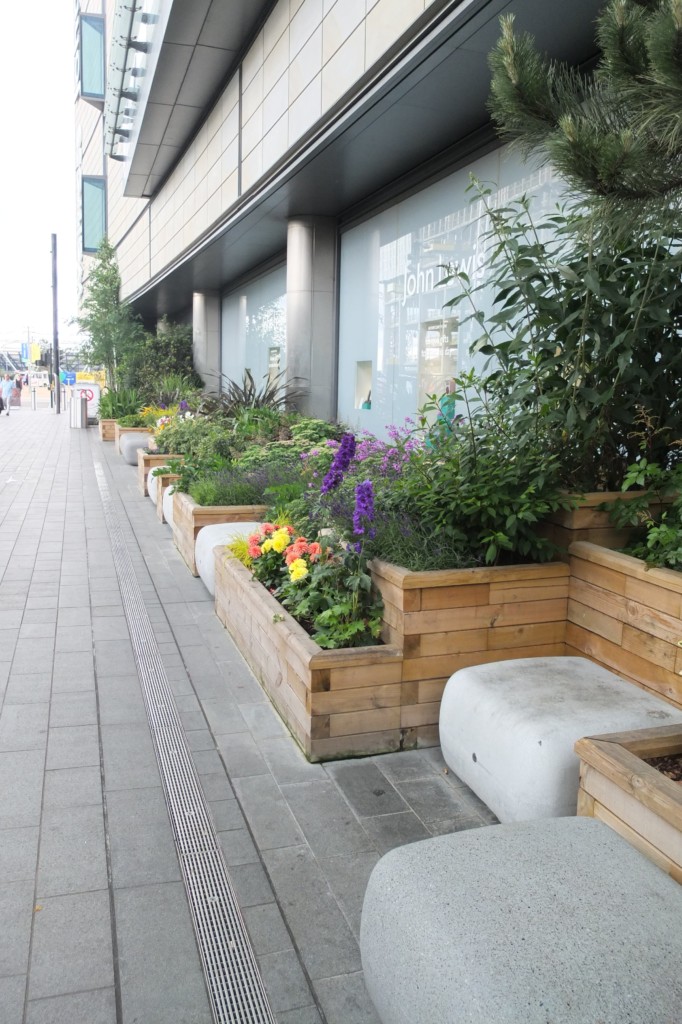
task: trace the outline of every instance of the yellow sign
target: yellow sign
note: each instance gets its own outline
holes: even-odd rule
[[[80,371],[76,372],[76,382],[85,381],[93,381],[99,384],[101,388],[104,388],[106,382],[105,377],[105,370],[93,370],[91,371]]]
[[[41,348],[40,344],[35,343],[31,343],[30,348],[30,363],[36,363],[41,357]]]

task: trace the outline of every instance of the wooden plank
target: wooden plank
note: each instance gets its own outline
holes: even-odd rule
[[[543,585],[534,581],[522,581],[508,585],[490,584],[490,604],[496,603],[538,601],[542,601],[568,598],[569,586],[569,578],[556,584]]]
[[[600,774],[682,832],[682,788],[617,743],[584,737],[576,743],[575,748],[577,754],[593,771],[585,770],[583,785],[586,790],[596,796],[591,780]]]
[[[417,699],[416,703],[431,703],[440,702],[447,682],[440,680],[429,680],[421,680],[417,686]],[[404,700],[403,705],[409,702]]]
[[[335,714],[330,717],[329,737],[335,737],[361,734],[365,732],[382,732],[388,730],[400,728],[400,707],[392,707],[356,712]]]
[[[421,604],[421,590],[405,590],[394,583],[377,575],[373,577],[373,581],[376,587],[380,592],[385,603],[390,604],[400,611],[416,611],[420,610]]]
[[[677,881],[678,883],[682,882],[682,869],[679,865],[674,863],[652,844],[650,843],[636,831],[596,801],[594,807],[594,817],[602,821],[616,832],[631,845]]]
[[[407,613],[405,617],[405,634],[441,632],[451,630],[455,631],[465,629],[514,625],[529,623],[556,621],[566,621],[567,599],[539,602],[534,601],[456,609],[442,609],[429,612]]]
[[[488,646],[490,650],[507,649],[518,647],[529,647],[534,645],[563,644],[565,636],[566,624],[564,620],[547,622],[531,623],[522,625],[504,626],[495,625],[495,628],[487,631],[488,639]]]
[[[605,612],[603,613],[576,600],[569,598],[567,614],[567,620],[580,626],[616,644],[621,644],[624,626],[622,621]]]
[[[327,714],[334,715],[340,713],[353,712],[399,706],[401,702],[401,683],[365,686],[353,689],[338,689],[327,692],[319,692],[311,694],[310,701],[310,709],[312,714]]]
[[[450,587],[444,587],[433,589],[426,589],[416,592],[421,594],[421,607],[424,611],[436,609],[486,605],[490,603],[490,584],[473,584],[468,586]],[[414,609],[405,609],[411,611]]]
[[[625,596],[639,605],[645,606],[667,614],[671,616],[679,618],[682,611],[682,591],[678,592],[646,579],[636,578],[626,578],[626,587]]]
[[[570,562],[571,577],[570,579],[569,596],[573,596],[577,581],[582,581],[607,593],[616,594],[624,596],[627,582],[624,572],[607,567],[593,561],[582,559],[572,555]],[[575,544],[571,546],[571,553],[579,545]]]
[[[651,584],[655,584],[677,593],[682,592],[682,581],[680,574],[673,570],[650,567],[640,560],[619,552],[611,551],[586,542],[577,542],[571,546],[570,553],[575,557],[626,575],[628,579],[638,579]]]
[[[384,685],[398,683],[402,680],[402,658],[394,658],[383,663],[377,662],[363,667],[363,675],[372,681],[374,685],[380,684]],[[339,666],[330,670],[330,690],[336,690],[358,688],[360,675],[359,667],[355,667],[351,664],[347,667]]]
[[[401,728],[406,728],[419,727],[437,724],[439,719],[440,701],[437,702],[403,706],[400,711],[400,722]]]
[[[405,661],[422,656],[434,656],[446,654],[455,654],[470,651],[487,650],[491,633],[488,628],[454,632],[448,631],[434,633],[409,635],[405,637],[404,652]]]
[[[680,648],[675,644],[670,643],[651,635],[645,631],[624,625],[621,642],[623,650],[631,652],[649,661],[666,669],[674,674],[676,669],[676,661]]]
[[[419,748],[428,748],[440,745],[440,738],[438,724],[433,724],[417,727],[414,731],[416,734],[416,746]],[[406,741],[402,749],[409,749]],[[405,733],[413,731],[411,730],[406,730]]]
[[[568,568],[563,562],[506,566],[478,567],[467,569],[453,569],[424,572],[411,572],[400,567],[391,567],[386,563],[374,561],[375,571],[405,589],[410,589],[458,586],[468,586],[473,584],[496,583],[513,580],[547,578],[568,578]]]

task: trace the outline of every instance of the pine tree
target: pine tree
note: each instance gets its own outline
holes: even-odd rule
[[[131,307],[120,299],[121,282],[115,250],[108,240],[104,237],[95,256],[87,287],[87,293],[81,308],[81,314],[74,321],[89,338],[83,348],[83,355],[89,364],[104,366],[108,387],[116,387],[118,367],[125,355],[141,343],[142,327]]]
[[[501,18],[502,36],[488,59],[493,73],[489,107],[499,131],[524,153],[552,163],[584,202],[604,221],[618,227],[649,224],[676,236],[682,228],[682,0],[611,0],[598,19],[596,40],[601,52],[595,71],[587,74],[538,54],[532,35],[515,33],[513,15]]]

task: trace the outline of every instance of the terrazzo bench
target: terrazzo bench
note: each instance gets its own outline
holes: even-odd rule
[[[211,595],[215,597],[215,548],[225,546],[237,536],[247,536],[260,529],[260,522],[244,522],[212,524],[201,528],[197,535],[195,543],[195,562],[199,576]]]
[[[442,754],[449,768],[480,797],[502,823],[576,814],[580,762],[573,749],[576,741],[585,736],[682,722],[682,711],[583,657],[551,657],[547,658],[510,660],[460,669],[449,678],[441,703],[439,725]]]
[[[682,1003],[682,887],[597,819],[573,817],[486,827],[432,838],[395,849],[381,858],[370,877],[363,904],[360,945],[366,987],[382,1024],[657,1024],[679,1022]]]

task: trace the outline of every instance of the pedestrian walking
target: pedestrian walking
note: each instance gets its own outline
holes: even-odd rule
[[[7,372],[0,386],[0,392],[5,409],[6,415],[9,417],[12,392],[14,388],[14,383],[8,371]]]

